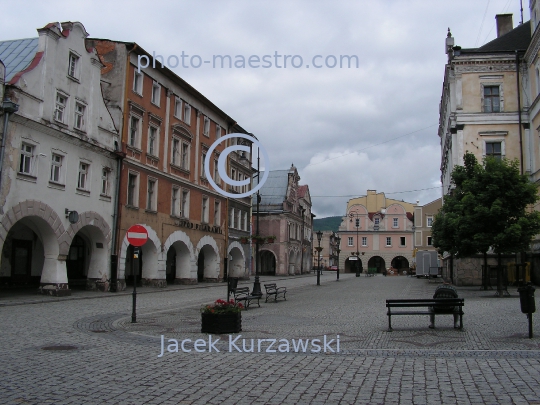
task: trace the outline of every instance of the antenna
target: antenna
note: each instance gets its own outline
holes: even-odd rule
[[[521,9],[520,7],[521,13],[521,20],[520,24],[523,24],[523,7],[522,0],[520,0],[520,5]]]

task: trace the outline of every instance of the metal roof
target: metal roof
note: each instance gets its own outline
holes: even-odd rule
[[[286,197],[288,182],[288,175],[290,170],[280,170],[270,171],[267,179],[260,191],[261,198],[260,209],[264,211],[271,210],[283,210],[283,202]],[[256,195],[254,195],[252,201],[253,205],[256,206]],[[256,178],[254,182],[258,182]]]
[[[16,74],[29,66],[33,59],[38,49],[38,45],[39,39],[37,38],[32,38],[4,41],[0,41],[0,60],[6,66],[5,80],[7,84]]]

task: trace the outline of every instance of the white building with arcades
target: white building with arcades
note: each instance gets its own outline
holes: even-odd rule
[[[88,35],[82,23],[50,23],[39,30],[37,38],[0,42],[0,60],[5,67],[5,95],[19,106],[16,112],[3,111],[2,122],[7,122],[7,132],[2,134],[3,142],[0,196],[0,283],[12,285],[42,286],[41,290],[55,295],[68,295],[72,287],[91,288],[105,284],[110,277],[110,263],[117,175],[117,157],[115,153],[118,133],[103,100],[100,83],[102,65],[95,51],[86,47],[85,40]]]

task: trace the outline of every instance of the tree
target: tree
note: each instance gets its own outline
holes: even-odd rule
[[[464,157],[464,166],[456,166],[452,173],[452,181],[454,188],[450,194],[444,197],[444,202],[441,210],[434,219],[432,230],[434,246],[441,252],[445,251],[457,257],[465,257],[478,253],[483,253],[484,261],[483,286],[487,289],[487,253],[490,247],[498,254],[500,267],[500,254],[505,253],[513,253],[527,250],[532,237],[540,232],[540,213],[526,209],[538,200],[537,188],[526,176],[520,174],[518,160],[486,158],[483,165],[479,164],[474,155],[467,152]],[[498,289],[500,294],[502,287],[498,273]]]

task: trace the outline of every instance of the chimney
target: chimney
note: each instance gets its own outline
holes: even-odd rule
[[[496,18],[497,30],[497,38],[498,38],[504,35],[509,32],[513,29],[513,14],[497,14],[495,18]]]

